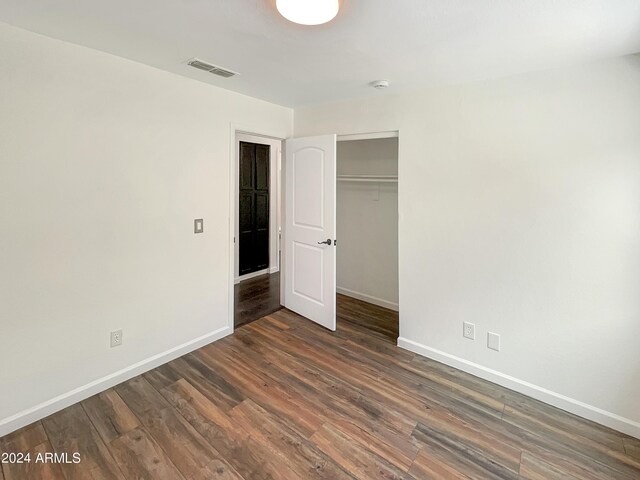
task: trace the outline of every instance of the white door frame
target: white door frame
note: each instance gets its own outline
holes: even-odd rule
[[[283,145],[285,139],[273,133],[257,128],[231,123],[230,128],[229,155],[229,189],[230,193],[229,206],[229,237],[228,306],[229,313],[228,324],[229,329],[233,334],[235,319],[235,312],[234,289],[236,277],[236,245],[234,241],[236,234],[236,206],[238,201],[237,180],[238,171],[236,167],[237,163],[237,147],[236,134],[242,134],[267,139],[280,141]],[[277,198],[276,217],[276,225],[281,225],[282,220],[281,209],[281,164],[282,148],[276,160],[276,191]],[[278,234],[278,249],[279,251],[281,240]]]
[[[398,138],[398,177],[402,176],[400,163],[401,151],[400,128],[394,130],[374,131],[351,133],[345,133],[337,134],[337,142],[345,141],[375,139],[390,138]],[[286,260],[287,262],[285,249],[281,250],[281,271],[280,276],[281,298],[281,304],[285,306]],[[286,195],[283,188],[281,195],[281,210],[283,218],[282,221],[281,245],[284,245],[286,234]],[[281,184],[284,185],[286,173],[285,166],[286,159],[285,148],[286,142],[283,142],[283,148],[281,170]],[[399,238],[400,225],[401,219],[399,214],[400,210],[400,194],[398,200],[398,220],[397,233]],[[318,132],[305,132],[304,136],[308,136],[321,135]],[[400,262],[401,253],[399,244],[398,259],[399,266]],[[398,181],[398,192],[400,192],[400,181]],[[400,278],[399,280],[399,294],[401,290]],[[340,234],[337,230],[336,235],[338,239]],[[398,305],[402,302],[399,300]],[[292,138],[296,138],[295,134]]]
[[[392,138],[398,138],[397,164],[398,168],[398,178],[400,178],[400,130],[395,130],[346,134],[341,134],[337,136],[337,143],[344,142],[363,140],[385,139]],[[346,291],[337,286],[338,292],[357,299],[392,310],[399,311],[399,307],[400,299],[397,305],[378,298],[360,294],[357,292]],[[400,215],[400,197],[399,193],[400,189],[400,183],[398,179],[398,221],[396,233],[398,237],[398,243],[399,245]],[[398,250],[398,270],[400,265],[400,247]],[[335,233],[339,240],[340,234],[339,230]],[[339,208],[338,203],[335,208]],[[400,282],[399,271],[398,278]],[[400,284],[397,289],[400,290]]]
[[[344,134],[337,135],[337,142],[343,141],[362,140],[378,139],[389,138],[399,138],[399,130],[393,130],[391,131],[372,132],[366,133]]]

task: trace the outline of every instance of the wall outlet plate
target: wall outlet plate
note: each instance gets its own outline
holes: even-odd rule
[[[202,219],[195,219],[194,222],[194,234],[203,233],[204,225],[204,220]]]
[[[492,332],[488,332],[487,339],[487,346],[488,348],[496,351],[500,351],[500,335]]]
[[[468,322],[463,322],[463,336],[468,339],[475,340],[475,324]]]
[[[122,330],[119,330],[111,332],[110,337],[110,344],[111,348],[122,345],[122,340],[123,334]]]

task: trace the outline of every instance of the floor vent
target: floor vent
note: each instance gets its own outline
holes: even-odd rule
[[[195,58],[188,61],[188,65],[195,68],[226,78],[228,78],[237,75],[238,73],[223,68],[203,61]]]

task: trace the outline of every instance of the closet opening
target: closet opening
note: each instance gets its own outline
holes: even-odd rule
[[[364,328],[395,343],[399,334],[398,239],[398,136],[395,132],[387,135],[358,135],[338,137],[337,154],[336,236],[337,240],[337,316],[338,326]]]

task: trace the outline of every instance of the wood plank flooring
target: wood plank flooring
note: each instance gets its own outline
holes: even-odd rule
[[[569,414],[395,346],[397,334],[397,313],[345,297],[338,297],[338,332],[330,332],[284,309],[242,327],[232,335],[55,414],[0,440],[0,450],[8,452],[81,453],[81,464],[3,464],[0,479],[223,479],[227,480],[336,479],[640,479],[640,441]]]
[[[236,328],[271,314],[276,311],[282,308],[280,304],[280,272],[271,274],[267,274],[246,280],[234,286],[235,314],[235,328]]]

